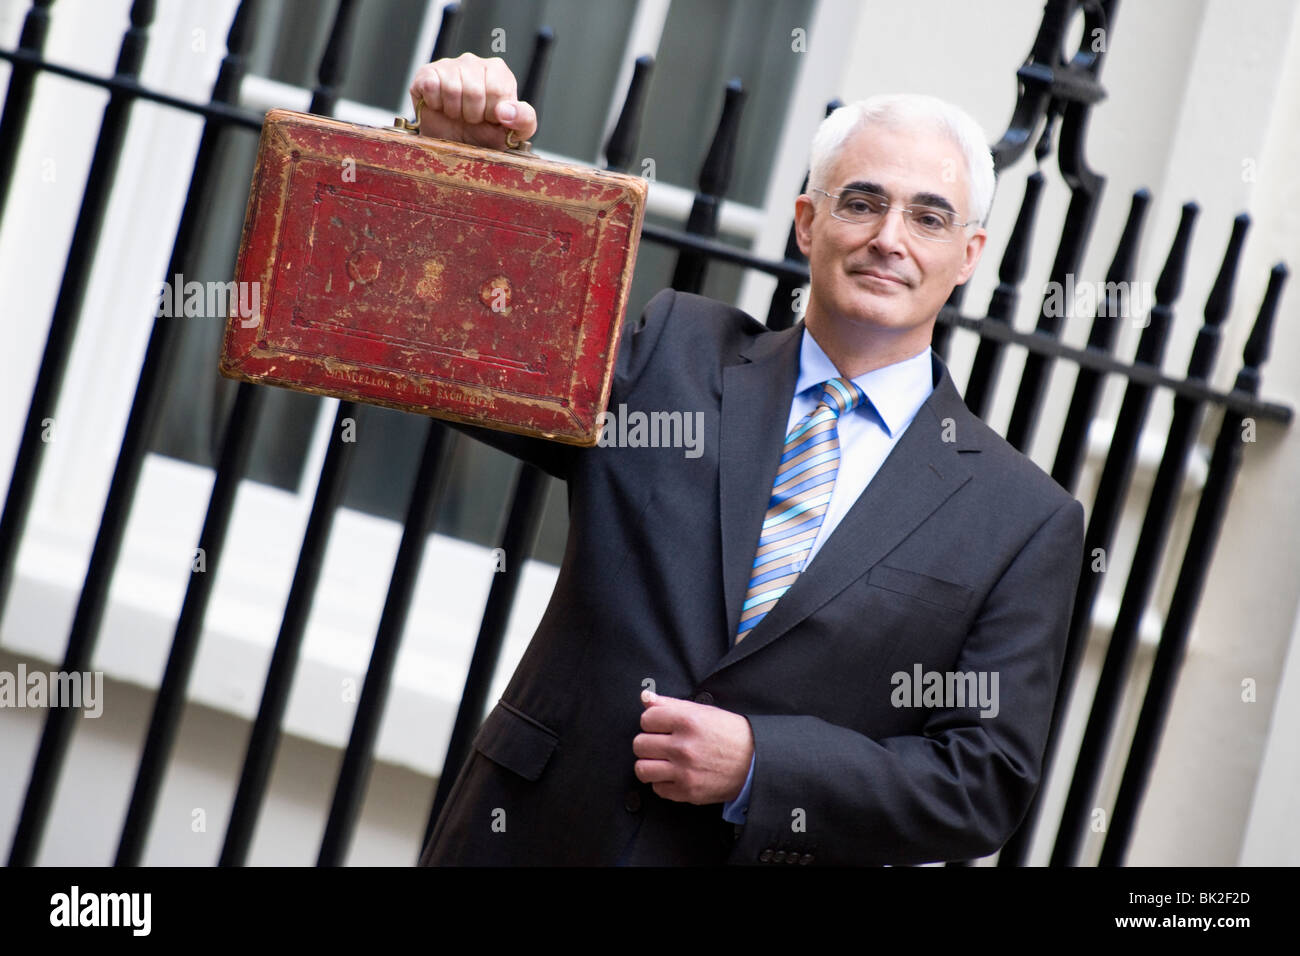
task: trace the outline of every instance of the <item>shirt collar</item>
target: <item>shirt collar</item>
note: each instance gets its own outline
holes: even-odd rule
[[[891,439],[910,422],[933,391],[931,349],[928,345],[922,352],[913,357],[863,374],[851,380],[865,392]],[[840,377],[840,373],[805,326],[801,340],[799,373],[795,388],[795,396],[819,386],[829,379]]]

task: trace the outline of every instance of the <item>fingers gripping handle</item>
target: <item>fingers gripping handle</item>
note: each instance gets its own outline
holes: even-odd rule
[[[393,125],[396,129],[407,132],[418,133],[420,128],[420,117],[423,106],[423,97],[417,97],[415,104],[415,120],[411,121],[401,116],[395,117]],[[531,152],[531,143],[524,141],[519,141],[516,137],[516,131],[508,128],[505,141],[507,148],[524,152]]]

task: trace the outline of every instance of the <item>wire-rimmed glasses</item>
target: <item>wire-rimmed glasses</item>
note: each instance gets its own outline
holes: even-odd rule
[[[958,222],[953,211],[939,207],[917,203],[893,207],[884,195],[849,188],[836,194],[817,187],[811,187],[813,191],[822,193],[833,201],[831,215],[838,220],[859,225],[875,225],[893,208],[902,212],[910,233],[919,238],[939,242],[952,242],[958,230],[977,221]]]

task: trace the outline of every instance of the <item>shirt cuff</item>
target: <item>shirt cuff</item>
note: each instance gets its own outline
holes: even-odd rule
[[[751,756],[751,762],[747,777],[740,794],[734,799],[724,804],[722,816],[725,821],[735,824],[745,824],[755,765],[755,756]]]

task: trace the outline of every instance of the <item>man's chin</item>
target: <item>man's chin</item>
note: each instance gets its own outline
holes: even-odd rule
[[[914,317],[914,310],[901,307],[904,303],[856,300],[841,315],[855,326],[880,333],[895,334],[907,334],[925,322]]]
[[[840,325],[845,331],[853,327],[862,332],[872,332],[878,334],[906,333],[918,325],[912,314],[915,310],[915,304],[901,298],[861,292],[836,301],[825,313],[821,320]]]
[[[857,322],[885,328],[891,327],[903,321],[903,309],[899,307],[902,303],[888,296],[862,295],[854,298],[847,311],[848,316]]]

